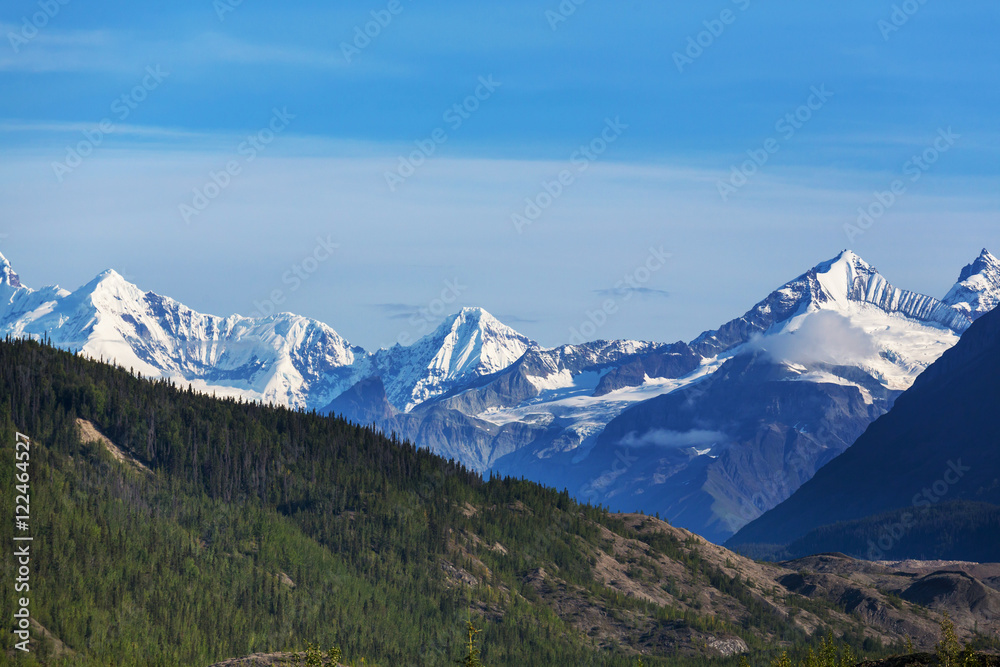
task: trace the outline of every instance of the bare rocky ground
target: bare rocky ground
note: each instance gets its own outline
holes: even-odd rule
[[[111,455],[116,460],[123,464],[150,475],[154,474],[149,468],[137,459],[124,451],[116,445],[102,433],[97,428],[92,422],[77,417],[76,421],[82,442],[96,442],[101,444]]]
[[[648,544],[603,530],[606,548],[592,554],[594,580],[627,597],[673,608],[681,616],[686,612],[702,618],[713,617],[722,622],[717,629],[695,630],[681,619],[666,622],[640,610],[609,609],[595,603],[590,591],[562,580],[556,569],[540,567],[528,573],[523,581],[560,616],[600,646],[631,646],[639,653],[729,656],[747,651],[745,641],[724,628],[742,626],[749,616],[763,609],[807,632],[840,635],[847,628],[862,625],[866,635],[887,645],[910,640],[915,648],[929,651],[938,640],[944,612],[954,620],[960,639],[969,640],[977,633],[1000,637],[1000,564],[934,562],[876,563],[856,560],[840,554],[824,554],[778,564],[752,561],[655,518],[635,514],[621,517],[643,537],[658,531],[674,538],[688,557],[706,562],[703,568],[741,582],[735,591],[720,590],[706,575],[693,573],[687,564],[653,553]],[[478,537],[465,535],[455,538],[455,556],[445,569],[456,568],[452,582],[489,581],[491,573],[476,555],[485,546]],[[454,566],[457,562],[474,563],[473,573]],[[778,641],[773,634],[757,631],[758,636],[769,642]]]

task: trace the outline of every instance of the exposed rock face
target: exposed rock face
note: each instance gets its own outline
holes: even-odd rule
[[[708,641],[708,646],[713,649],[719,652],[722,657],[729,657],[747,653],[749,649],[745,641],[737,637],[727,637],[723,638],[713,638]]]
[[[379,377],[371,377],[360,381],[335,399],[325,408],[323,412],[335,414],[359,424],[369,424],[390,419],[397,414],[397,410],[388,401],[383,383]]]

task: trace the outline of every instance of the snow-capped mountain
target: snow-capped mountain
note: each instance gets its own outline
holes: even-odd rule
[[[529,350],[513,365],[458,392],[425,402],[411,412],[384,420],[383,426],[483,471],[490,469],[571,488],[577,496],[623,509],[657,510],[686,526],[720,540],[790,494],[822,465],[851,444],[931,362],[953,345],[975,317],[971,311],[896,287],[854,253],[846,251],[779,288],[744,315],[688,343],[659,344],[618,341]]]
[[[848,250],[776,290],[743,316],[698,337],[689,347],[703,355],[698,371],[681,379],[674,390],[629,407],[604,427],[586,461],[564,463],[565,475],[577,482],[576,495],[612,506],[652,508],[712,539],[722,539],[769,508],[784,500],[828,461],[852,444],[872,421],[885,413],[921,372],[952,346],[980,313],[965,302],[951,304],[894,287],[870,265]],[[974,270],[965,269],[960,280],[981,286],[995,261],[986,252]],[[976,293],[979,301],[1000,296],[1000,289],[986,287]]]
[[[896,288],[853,252],[846,251],[780,287],[742,316],[689,342],[600,341],[545,349],[477,307],[463,309],[413,345],[368,352],[349,343],[326,324],[287,313],[261,318],[203,315],[167,297],[144,291],[109,270],[72,293],[56,286],[35,290],[23,286],[8,261],[0,255],[0,335],[45,337],[59,346],[118,363],[152,377],[170,377],[201,390],[308,409],[334,411],[384,428],[480,471],[494,470],[570,488],[577,496],[622,509],[656,511],[684,526],[720,540],[791,494],[823,464],[845,448],[980,316],[1000,303],[1000,262],[984,250],[942,300]]]
[[[459,313],[447,318],[435,331],[408,347],[397,345],[389,349],[380,350],[372,356],[370,374],[383,378],[389,400],[399,409],[407,411],[428,400],[439,396],[460,385],[505,369],[519,359],[534,343],[526,337],[500,322],[482,308],[464,308]]]
[[[992,310],[1000,304],[1000,261],[984,249],[979,257],[972,263],[963,268],[958,282],[943,299],[944,303],[975,319]]]
[[[992,311],[977,320],[956,345],[933,364],[895,404],[892,410],[855,442],[850,449],[822,469],[786,501],[743,528],[726,545],[731,548],[752,544],[787,545],[797,541],[788,558],[826,550],[842,551],[860,558],[955,558],[955,541],[962,540],[965,558],[976,553],[987,558],[1000,547],[996,522],[983,521],[979,530],[966,505],[953,501],[966,501],[981,508],[983,503],[1000,504],[1000,458],[996,454],[995,415],[1000,398],[1000,311]],[[960,461],[956,483],[950,484],[936,514],[919,511],[889,521],[879,514],[913,506],[915,492],[941,484],[942,471]],[[952,521],[961,526],[961,538],[940,540],[937,526]],[[920,506],[930,500],[938,500],[937,494],[921,498]],[[869,530],[857,530],[860,521],[868,523]],[[969,276],[963,271],[962,283]]]
[[[72,293],[54,286],[36,291],[22,285],[5,257],[0,262],[0,294],[4,299],[0,319],[0,333],[19,337],[48,338],[56,346],[80,351],[92,357],[108,360],[150,377],[167,377],[193,384],[196,389],[303,408],[326,403],[355,383],[353,363],[365,352],[348,344],[337,332],[320,322],[289,314],[257,319],[235,316],[225,318],[198,313],[169,298],[141,290],[110,269]]]
[[[771,303],[795,293],[795,299],[783,303],[783,310],[793,314],[775,322],[743,343],[772,352],[772,356],[792,366],[809,366],[816,363],[841,364],[850,363],[871,375],[889,389],[902,391],[909,387],[917,375],[953,345],[974,319],[968,313],[930,297],[894,287],[873,267],[852,252],[844,251],[835,259],[823,263],[781,288],[740,320],[762,324],[760,312],[767,309],[776,312]],[[715,337],[710,334],[701,336],[694,347]]]
[[[24,286],[8,260],[0,254],[0,334],[50,339],[54,345],[115,362],[150,377],[167,377],[193,384],[196,389],[306,409],[321,409],[360,380],[373,376],[381,377],[397,409],[408,410],[455,387],[507,368],[534,343],[479,308],[467,308],[444,321],[436,330],[409,347],[398,346],[371,354],[347,341],[328,325],[287,312],[258,319],[235,315],[226,318],[198,313],[167,297],[141,290],[110,269],[72,293],[57,286],[36,290]]]
[[[972,317],[931,297],[895,288],[876,270],[853,252],[845,250],[832,260],[819,264],[808,272],[781,287],[741,317],[728,323],[719,329],[702,334],[690,345],[704,355],[718,354],[749,342],[753,337],[770,333],[810,310],[830,310],[840,312],[846,316],[877,311],[886,315],[898,315],[910,320],[959,332],[964,331],[971,323]]]

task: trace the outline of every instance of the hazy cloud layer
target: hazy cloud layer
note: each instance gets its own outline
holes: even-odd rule
[[[636,295],[644,297],[654,296],[657,297],[669,297],[670,293],[666,290],[643,287],[633,287],[627,286],[625,287],[620,287],[596,290],[595,293],[602,296],[613,297],[627,297],[631,295]]]

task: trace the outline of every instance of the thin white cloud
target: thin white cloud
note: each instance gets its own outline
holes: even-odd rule
[[[101,72],[128,72],[158,62],[178,67],[207,63],[227,63],[253,65],[275,64],[343,71],[349,66],[338,49],[318,50],[287,44],[252,43],[220,32],[206,32],[178,41],[153,40],[128,32],[80,30],[61,30],[47,25],[15,50],[6,48],[0,49],[0,71],[18,71],[39,73],[92,71]],[[19,26],[0,24],[5,41],[10,33],[18,34]]]
[[[49,122],[10,120],[0,119],[0,133],[27,133],[31,132],[52,133],[77,133],[94,129],[99,124],[92,122]],[[173,128],[115,123],[115,135],[128,135],[140,137],[177,138],[203,138],[216,136],[212,134],[187,130],[180,128]]]
[[[23,35],[23,26],[0,21],[0,32],[9,44],[12,40],[20,50],[27,48],[16,38],[20,37],[26,41],[27,45],[38,44],[46,44],[52,46],[95,46],[107,44],[111,41],[112,33],[106,30],[62,30],[46,26],[39,28],[37,34],[29,38]]]
[[[306,49],[289,45],[257,44],[238,39],[222,33],[208,32],[200,35],[181,47],[182,53],[195,60],[217,60],[227,62],[246,64],[261,64],[276,63],[324,69],[344,69],[348,64],[339,50],[324,50]]]
[[[631,432],[621,440],[621,445],[627,447],[645,447],[652,446],[677,449],[689,447],[700,448],[711,447],[727,441],[728,437],[723,432],[704,430],[694,430],[681,432],[662,429],[654,429],[641,435]]]
[[[654,288],[642,287],[623,286],[619,287],[594,290],[595,294],[608,297],[627,297],[631,295],[638,295],[644,297],[657,297],[666,298],[671,295],[668,291]]]
[[[4,43],[0,48],[0,71],[15,71],[39,73],[54,72],[71,72],[92,70],[111,71],[124,71],[128,65],[121,57],[119,47],[121,36],[108,30],[63,30],[50,25],[41,27],[29,37],[23,33],[23,26],[0,22],[0,34]]]

